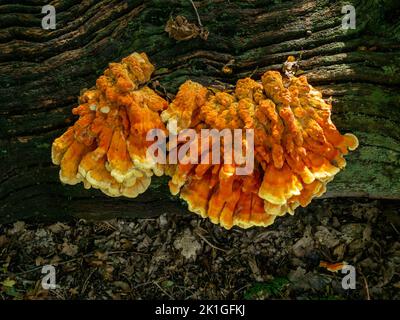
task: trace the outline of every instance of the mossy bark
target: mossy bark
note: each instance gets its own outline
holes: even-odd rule
[[[56,0],[51,2],[57,10],[57,28],[53,30],[41,30],[41,8],[45,1],[31,0],[18,4],[5,0],[0,3],[0,223],[35,217],[39,219],[61,219],[69,216],[99,218],[154,215],[184,209],[167,191],[165,179],[157,179],[145,194],[135,199],[110,198],[95,190],[84,190],[82,186],[64,186],[58,180],[58,168],[51,163],[50,149],[53,139],[61,134],[75,120],[71,113],[81,89],[92,87],[109,62],[116,61],[134,51],[146,52],[157,67],[153,83],[159,82],[158,90],[175,93],[182,82],[189,78],[207,85],[216,84],[234,84],[238,78],[251,75],[257,80],[266,69],[279,69],[289,54],[301,58],[300,67],[307,75],[311,84],[320,88],[327,97],[333,97],[333,119],[342,133],[351,132],[359,137],[361,147],[347,157],[348,165],[329,185],[327,196],[357,196],[400,199],[400,40],[399,5],[397,0],[344,1],[312,0],[295,1],[261,0],[236,1],[208,0],[195,2],[200,18],[210,34],[207,41],[198,38],[181,42],[170,39],[163,28],[171,15],[182,15],[192,22],[198,22],[190,0],[128,0],[124,1],[102,0]],[[356,30],[342,30],[342,5],[350,3],[356,7]],[[232,62],[232,75],[221,71],[227,62]]]

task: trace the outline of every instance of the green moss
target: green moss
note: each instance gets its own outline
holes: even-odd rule
[[[357,8],[357,22],[362,19],[367,22],[367,29],[371,34],[378,35],[383,35],[387,38],[388,37],[396,39],[400,38],[399,34],[393,32],[395,28],[399,29],[400,25],[398,18],[398,14],[399,12],[397,0],[360,0],[356,2],[360,4]]]
[[[387,65],[382,67],[383,70],[385,75],[392,76],[394,76],[399,73],[400,69],[398,65]]]
[[[152,179],[151,184],[148,189],[157,190],[161,188],[165,188],[167,185],[170,178],[166,176],[156,177],[158,176],[153,176]]]
[[[288,278],[282,277],[277,277],[272,280],[264,283],[255,283],[246,291],[244,295],[244,299],[249,300],[255,300],[271,298],[282,298],[281,295],[285,287],[289,282]]]
[[[37,145],[36,143],[36,148],[41,149],[50,149],[51,146],[50,143],[38,143]]]
[[[383,90],[379,89],[375,88],[368,97],[372,104],[379,105],[384,104],[388,104],[390,100],[390,98]]]

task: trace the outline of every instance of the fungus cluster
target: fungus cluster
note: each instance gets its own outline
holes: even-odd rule
[[[145,191],[149,185],[153,174],[163,175],[163,166],[151,161],[146,156],[146,151],[150,143],[146,141],[146,133],[153,128],[166,129],[160,118],[159,113],[168,106],[166,101],[144,84],[149,81],[154,68],[145,54],[134,53],[117,63],[110,63],[104,74],[97,79],[95,87],[84,92],[80,97],[79,106],[73,109],[73,113],[79,117],[75,124],[68,129],[63,135],[55,140],[52,146],[52,159],[54,164],[60,165],[60,179],[63,183],[72,185],[82,182],[86,188],[95,187],[110,196],[124,196],[132,198]]]
[[[79,116],[77,122],[52,144],[52,161],[61,167],[60,178],[63,183],[74,184],[82,182],[86,188],[94,187],[111,196],[135,197],[146,190],[153,174],[159,175],[166,174],[171,177],[169,184],[171,194],[178,195],[188,203],[189,210],[202,216],[228,229],[235,225],[245,228],[253,226],[267,226],[273,223],[276,217],[288,213],[292,214],[298,206],[307,206],[313,198],[322,195],[326,190],[326,185],[346,164],[343,156],[358,146],[358,139],[352,134],[341,135],[331,120],[331,105],[324,100],[321,93],[308,84],[306,77],[282,77],[278,71],[267,71],[259,82],[249,78],[241,79],[237,82],[234,92],[212,92],[200,84],[188,80],[182,84],[174,100],[169,104],[146,85],[154,69],[145,54],[134,53],[119,63],[111,63],[109,67],[97,81],[95,88],[85,91],[80,98],[80,105],[72,111]],[[226,162],[222,155],[236,152],[219,145],[220,162],[202,162],[203,157],[211,159],[215,150],[214,142],[203,135],[189,145],[196,144],[195,157],[182,141],[168,145],[168,152],[183,151],[187,161],[163,165],[145,156],[151,142],[146,140],[146,135],[152,129],[160,129],[167,135],[176,135],[183,130],[192,129],[199,133],[202,129],[229,130],[243,129],[253,132],[251,144],[247,135],[240,135],[242,149],[238,152],[250,152],[254,160],[252,170],[239,174],[237,169],[246,167],[242,158],[231,157],[234,161]]]
[[[352,134],[341,135],[331,121],[331,106],[322,99],[321,93],[308,84],[305,76],[283,79],[278,71],[268,71],[262,77],[261,84],[249,78],[238,80],[234,93],[220,92],[213,94],[199,84],[189,81],[182,85],[175,99],[161,115],[169,128],[172,121],[176,121],[178,130],[189,128],[200,130],[204,128],[225,129],[252,129],[254,133],[254,170],[244,175],[237,175],[235,169],[243,164],[235,162],[226,165],[221,159],[221,164],[204,164],[198,159],[198,164],[178,164],[167,169],[172,178],[169,184],[171,193],[177,194],[188,203],[189,210],[209,219],[214,223],[219,224],[228,229],[235,225],[245,228],[253,226],[268,226],[274,222],[275,217],[288,213],[292,214],[298,206],[307,206],[313,198],[322,195],[326,190],[326,185],[346,164],[343,156],[358,146],[358,139]],[[200,147],[199,157],[205,152],[212,153],[212,144],[205,144],[209,150]]]

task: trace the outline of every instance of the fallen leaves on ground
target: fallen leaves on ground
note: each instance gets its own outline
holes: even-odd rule
[[[43,224],[31,224],[20,222],[8,225],[0,225],[0,299],[219,299],[368,299],[399,299],[400,261],[399,220],[392,217],[399,214],[398,203],[387,201],[347,200],[327,199],[317,201],[294,216],[278,219],[275,225],[268,228],[234,229],[228,231],[190,214],[165,214],[155,218],[124,220],[116,219],[105,221],[89,222],[84,220]],[[344,290],[341,286],[343,273],[329,271],[330,267],[343,262],[355,266],[357,273],[356,290]],[[42,267],[48,264],[55,265],[57,290],[45,290],[41,287]]]

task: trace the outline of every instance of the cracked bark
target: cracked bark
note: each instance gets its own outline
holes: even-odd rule
[[[357,14],[357,29],[345,31],[341,27],[343,2],[323,0],[281,1],[263,1],[259,0],[237,1],[208,0],[195,2],[203,24],[210,33],[207,42],[198,38],[178,43],[164,32],[164,27],[170,15],[183,15],[196,24],[197,18],[190,1],[134,0],[119,1],[69,0],[51,1],[57,11],[57,29],[49,31],[41,29],[41,7],[46,1],[30,0],[18,5],[6,0],[0,3],[0,222],[10,222],[18,219],[35,218],[45,220],[61,219],[69,216],[99,218],[155,215],[186,209],[170,197],[164,179],[155,179],[150,190],[136,199],[110,198],[95,190],[84,190],[82,186],[63,186],[58,179],[58,168],[50,163],[50,149],[53,139],[58,136],[74,121],[71,112],[81,89],[91,87],[109,62],[118,60],[134,51],[145,51],[158,68],[154,77],[166,91],[174,93],[182,82],[189,78],[204,84],[234,84],[238,78],[251,75],[256,79],[266,70],[279,68],[288,55],[301,56],[300,66],[306,73],[311,84],[321,89],[326,97],[333,97],[333,120],[341,132],[353,132],[360,140],[360,148],[347,157],[348,165],[328,186],[328,197],[354,196],[388,199],[400,199],[400,90],[399,5],[396,0],[366,1],[353,1]],[[222,73],[223,66],[233,59],[233,73],[229,75]]]

